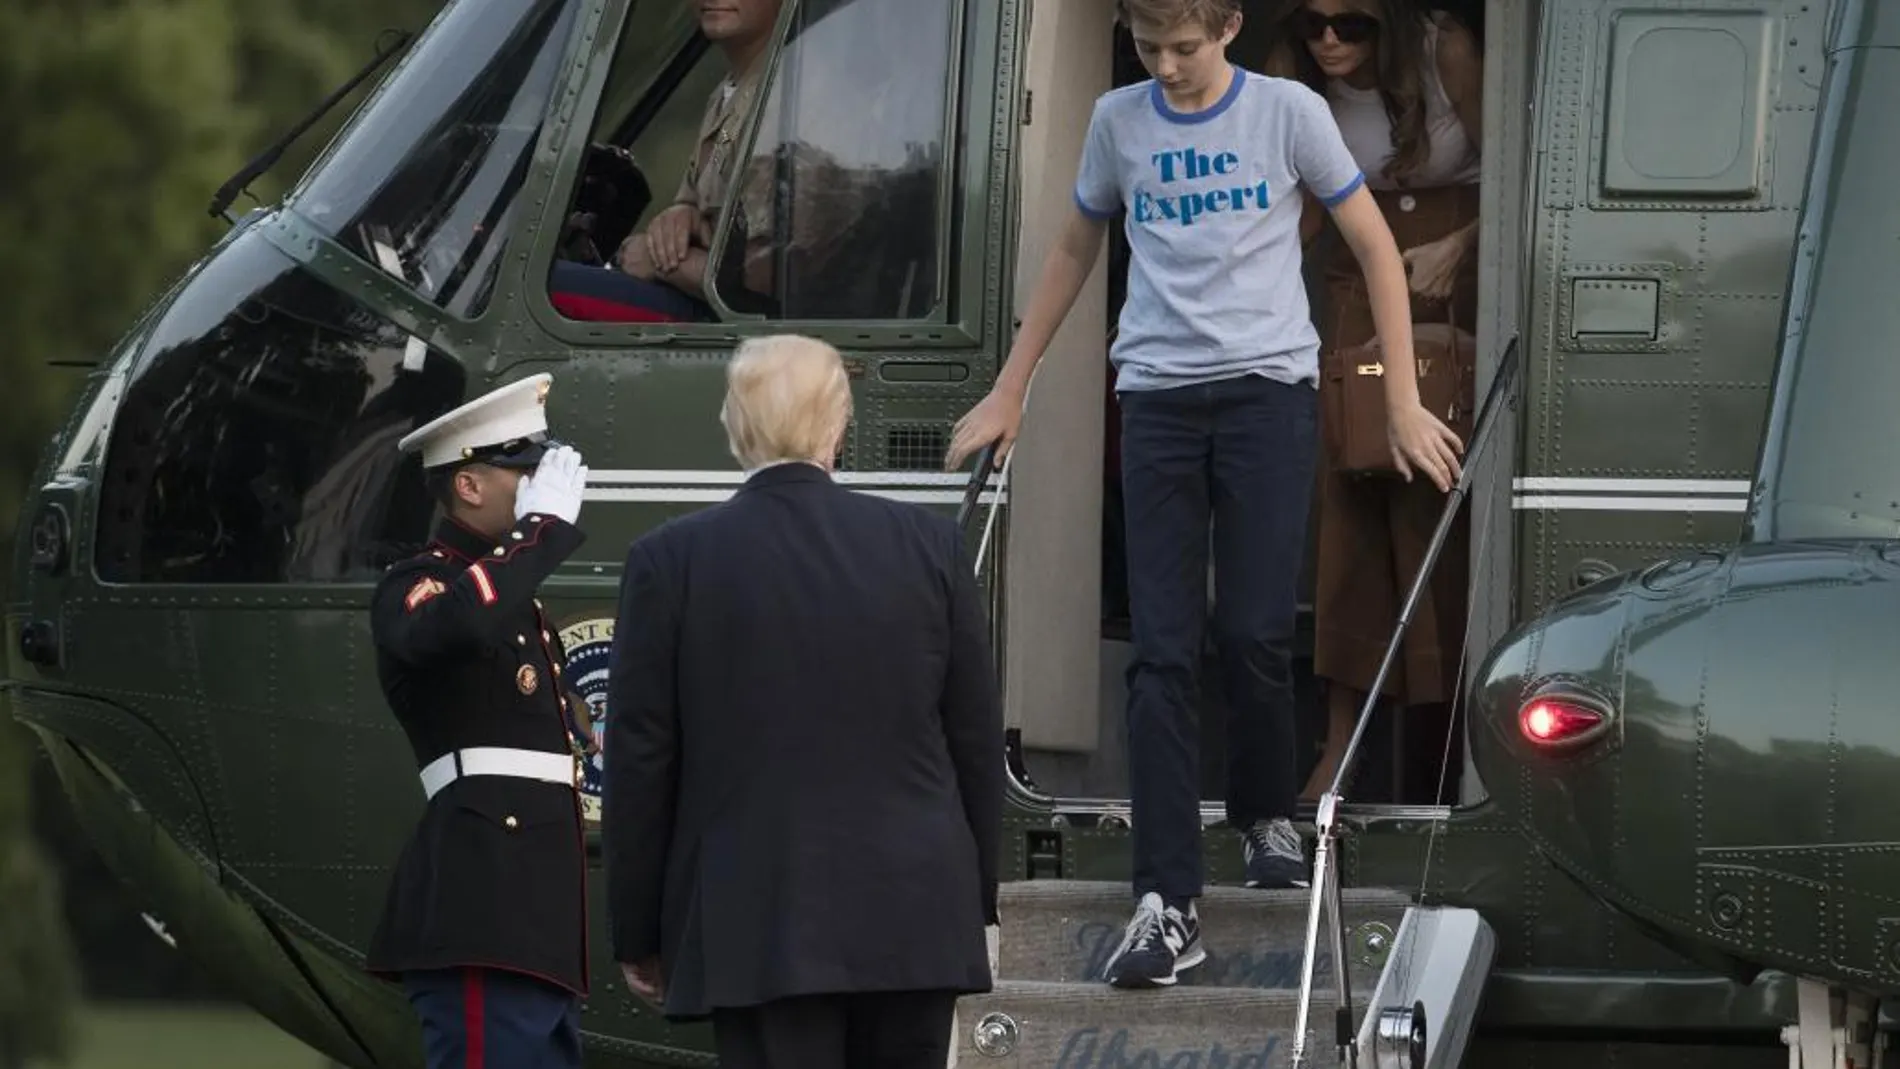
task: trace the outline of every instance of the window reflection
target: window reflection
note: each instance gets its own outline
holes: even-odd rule
[[[915,318],[935,304],[940,233],[937,205],[948,162],[944,135],[954,46],[954,6],[937,0],[839,0],[800,6],[775,72],[758,136],[746,168],[768,178],[741,184],[742,228],[754,244],[742,254],[737,244],[721,250],[722,260],[744,257],[736,272],[750,291],[771,294],[780,318]],[[714,271],[723,280],[728,265],[722,262]]]
[[[713,319],[714,309],[700,298],[714,285],[720,302],[735,312],[784,319],[915,319],[931,314],[939,297],[938,262],[945,239],[939,206],[951,173],[947,137],[956,51],[957,5],[934,0],[823,0],[798,4],[773,78],[762,84],[751,66],[736,75],[717,48],[689,69],[637,143],[640,179],[659,196],[642,213],[641,228],[674,206],[695,211],[695,234],[711,236],[727,203],[734,208],[727,242],[717,253],[668,271],[621,243],[619,229],[598,227],[593,245],[565,247],[550,276],[551,299],[564,316],[593,321],[645,322]],[[779,10],[776,0],[742,0],[735,9],[769,33]],[[754,116],[760,119],[758,139],[743,157],[745,132]],[[602,166],[582,180],[606,181]]]
[[[156,326],[145,352],[133,368],[112,427],[101,491],[95,566],[106,581],[150,583],[242,583],[371,581],[390,563],[424,544],[434,508],[415,458],[395,449],[400,436],[460,403],[465,391],[463,368],[452,358],[429,350],[419,370],[402,368],[409,335],[376,312],[322,284],[254,234],[246,234],[212,260]]]
[[[453,314],[470,318],[485,309],[555,82],[565,62],[579,0],[462,0],[442,20],[291,201],[293,207],[353,251]]]

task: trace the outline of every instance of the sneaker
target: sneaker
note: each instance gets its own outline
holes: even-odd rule
[[[1186,914],[1172,907],[1164,907],[1161,896],[1151,891],[1142,898],[1120,944],[1105,971],[1107,982],[1118,988],[1141,988],[1174,985],[1180,972],[1202,963],[1206,956],[1200,941],[1200,928],[1194,904],[1190,902]]]
[[[1242,831],[1246,871],[1245,885],[1250,888],[1309,888],[1310,875],[1301,839],[1287,819],[1257,820]]]

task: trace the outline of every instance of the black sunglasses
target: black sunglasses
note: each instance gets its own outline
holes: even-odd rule
[[[1322,15],[1309,9],[1301,8],[1288,19],[1294,35],[1308,41],[1320,41],[1329,27],[1338,41],[1345,44],[1361,43],[1374,37],[1380,28],[1379,20],[1373,16],[1357,12],[1350,12],[1333,15]]]

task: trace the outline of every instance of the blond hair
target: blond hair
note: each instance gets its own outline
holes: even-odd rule
[[[1133,30],[1135,22],[1166,29],[1189,23],[1199,26],[1212,39],[1223,35],[1230,21],[1241,14],[1241,0],[1115,0],[1115,10],[1119,22]]]
[[[852,413],[852,399],[843,360],[833,346],[812,337],[784,334],[752,338],[740,343],[728,368],[726,396],[719,413],[732,454],[747,471],[782,461],[810,461],[828,465]]]

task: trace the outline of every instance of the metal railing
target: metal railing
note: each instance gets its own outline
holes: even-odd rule
[[[1316,821],[1316,846],[1291,1062],[1294,1069],[1303,1069],[1310,1064],[1307,1043],[1322,904],[1331,912],[1331,949],[1337,993],[1335,1015],[1336,1033],[1341,1065],[1356,1069],[1359,1063],[1346,949],[1341,887],[1335,857],[1340,833],[1339,810],[1343,788],[1353,770],[1354,760],[1385,681],[1399,653],[1406,630],[1473,479],[1474,462],[1490,439],[1506,387],[1515,379],[1519,341],[1515,335],[1507,345],[1473,426],[1472,442],[1468,443],[1460,476],[1451,489],[1424,558],[1400,612],[1398,621],[1329,787],[1319,800]]]

